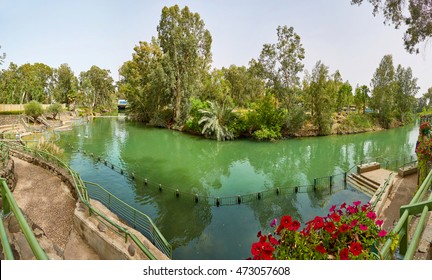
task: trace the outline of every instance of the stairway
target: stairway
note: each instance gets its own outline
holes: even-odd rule
[[[380,185],[379,183],[371,179],[364,176],[364,175],[352,173],[352,174],[348,175],[347,180],[348,184],[368,195],[372,197],[375,193],[379,187]]]

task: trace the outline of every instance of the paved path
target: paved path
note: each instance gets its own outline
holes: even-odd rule
[[[79,236],[73,228],[73,218],[76,202],[66,185],[56,176],[44,169],[15,157],[11,157],[14,161],[15,171],[15,175],[17,179],[17,183],[13,194],[19,206],[25,214],[31,221],[33,228],[38,228],[40,233],[39,236],[46,236],[47,240],[41,242],[49,257],[53,259],[100,259],[93,249],[88,246]],[[23,258],[29,258],[26,254]]]

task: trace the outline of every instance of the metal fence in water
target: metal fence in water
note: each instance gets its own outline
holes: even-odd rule
[[[352,166],[349,170],[333,175],[316,178],[308,185],[287,186],[283,187],[276,187],[258,192],[228,196],[219,196],[221,197],[208,196],[197,193],[186,192],[179,189],[164,185],[150,180],[138,174],[126,170],[97,155],[95,155],[84,150],[75,149],[71,144],[70,146],[75,152],[79,152],[106,166],[108,168],[126,177],[135,182],[136,186],[141,186],[162,193],[169,193],[178,198],[187,199],[194,203],[208,203],[215,206],[226,206],[247,203],[272,197],[284,195],[294,195],[298,193],[316,192],[322,195],[328,195],[342,190],[347,188],[347,178],[349,174],[356,172],[357,165]],[[374,162],[380,163],[381,167],[392,170],[396,170],[400,167],[410,163],[416,162],[416,156],[412,155],[389,159],[383,157],[371,158],[363,160],[358,164],[364,164]]]

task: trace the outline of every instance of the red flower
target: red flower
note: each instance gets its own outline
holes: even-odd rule
[[[345,232],[350,229],[350,226],[346,224],[342,224],[339,229],[341,233],[342,232]]]
[[[354,206],[359,206],[361,203],[361,201],[357,201],[353,202]]]
[[[300,227],[301,226],[299,222],[296,220],[295,220],[289,225],[288,229],[291,231],[297,231]]]
[[[333,222],[327,222],[325,225],[325,229],[329,234],[330,232],[330,234],[334,232],[336,227],[335,226]]]
[[[385,237],[387,234],[388,233],[384,230],[380,230],[378,233],[378,236],[381,237]]]
[[[279,243],[279,241],[272,236],[270,234],[269,239],[270,243],[273,245],[278,245]]]
[[[350,249],[349,249],[351,253],[355,256],[357,256],[361,254],[362,252],[362,247],[360,243],[356,242],[352,242],[350,245]]]
[[[322,217],[316,216],[313,221],[313,227],[316,231],[317,230],[321,228],[324,227],[324,222]]]
[[[350,225],[351,227],[355,227],[357,225],[358,221],[356,220],[352,220]]]
[[[330,217],[333,221],[338,222],[340,221],[340,217],[337,213],[334,213],[330,214]]]
[[[317,245],[316,248],[316,250],[322,254],[325,254],[327,252],[325,248],[320,244],[321,245]]]
[[[333,205],[329,210],[330,212],[334,212],[336,208],[336,205]]]
[[[343,248],[345,249],[341,249],[343,250],[341,251],[339,256],[341,260],[349,260],[349,250],[347,248]]]

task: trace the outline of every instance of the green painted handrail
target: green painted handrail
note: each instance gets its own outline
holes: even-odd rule
[[[6,260],[14,260],[13,252],[12,251],[7,234],[5,228],[3,221],[3,219],[0,219],[0,234],[1,242],[3,250],[3,254],[4,254]]]
[[[150,236],[147,236],[155,241],[157,247],[166,255],[171,258],[172,256],[172,247],[162,235],[157,227],[149,216],[143,213],[127,204],[105,189],[99,185],[92,182],[84,181],[86,187],[91,186],[88,189],[90,193],[92,193],[91,189],[95,187],[105,195],[99,196],[94,193],[91,197],[101,202],[110,209],[114,208],[116,207],[112,207],[112,202],[115,201],[118,206],[122,209],[126,209],[127,210],[121,211],[129,221],[128,221],[134,228],[138,228],[144,230],[142,231],[148,232]],[[146,221],[147,225],[148,226],[144,226],[136,221],[139,216]],[[103,198],[108,197],[108,201]]]
[[[0,178],[3,202],[6,200],[15,216],[24,234],[26,239],[32,250],[36,258],[40,260],[49,260],[47,255],[38,242],[32,230],[28,224],[14,198],[6,183],[6,179]],[[10,214],[6,212],[4,215]]]
[[[423,232],[424,226],[428,211],[432,211],[432,193],[429,197],[427,201],[419,202],[419,201],[424,195],[432,183],[432,172],[431,170],[408,205],[401,206],[400,211],[400,219],[392,231],[398,235],[400,240],[399,246],[401,255],[404,255],[404,259],[412,259],[419,243],[422,232]],[[422,212],[419,222],[416,227],[410,243],[408,237],[410,215],[418,214]],[[390,238],[384,245],[381,250],[384,257],[389,258],[392,241]]]

